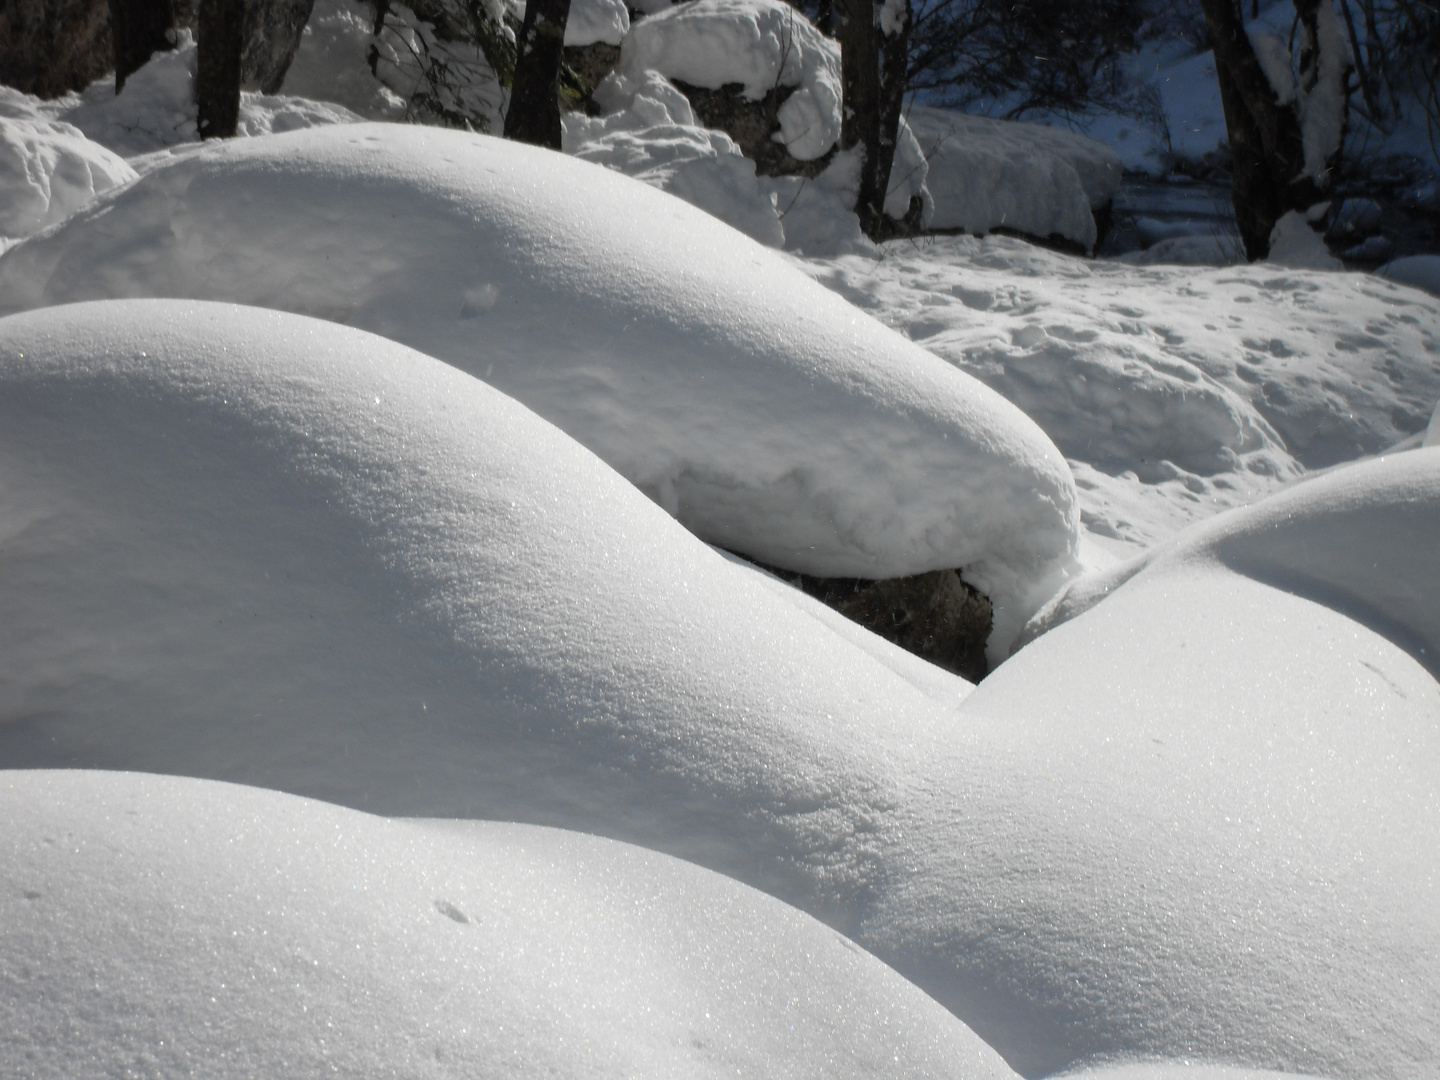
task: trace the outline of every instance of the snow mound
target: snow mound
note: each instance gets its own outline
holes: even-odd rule
[[[822,35],[802,14],[780,0],[696,0],[660,11],[636,23],[624,40],[618,75],[640,81],[648,70],[701,88],[716,89],[728,84],[742,84],[744,97],[757,101],[776,88],[794,88],[777,110],[781,130],[775,136],[793,157],[806,161],[823,156],[841,135],[840,53],[838,44]]]
[[[1220,568],[1188,564],[1137,577],[1091,610],[1024,647],[987,678],[961,707],[982,757],[1007,766],[984,793],[987,830],[958,845],[968,867],[949,894],[903,889],[904,908],[886,914],[915,941],[930,927],[935,952],[967,955],[976,1005],[956,1010],[1025,1076],[1119,1059],[1170,1058],[1343,1078],[1423,1078],[1440,1065],[1440,910],[1434,902],[1435,852],[1440,849],[1440,685],[1403,651],[1335,610]],[[899,965],[911,959],[876,935],[866,945]],[[1417,566],[1411,583],[1435,580],[1434,571]]]
[[[1405,256],[1392,260],[1378,269],[1376,273],[1391,280],[1425,290],[1433,295],[1440,296],[1440,256],[1434,255]]]
[[[1069,566],[1075,540],[1074,488],[1064,461],[1032,421],[998,395],[872,320],[801,274],[789,262],[683,203],[585,162],[499,139],[410,125],[344,125],[205,148],[159,170],[49,234],[26,241],[0,257],[0,310],[9,311],[92,298],[150,295],[221,299],[311,314],[370,330],[455,364],[521,400],[589,447],[702,538],[775,565],[810,573],[881,578],[957,566],[998,605],[993,647],[1002,648]]]
[[[1103,143],[1072,132],[1040,125],[990,119],[932,107],[914,106],[908,112],[909,123],[929,164],[928,187],[936,203],[931,227],[962,230],[982,235],[1002,226],[1042,238],[1056,234],[1090,249],[1098,236],[1092,211],[1107,204],[1119,187],[1122,175],[1120,158]]]
[[[1082,613],[1134,576],[1171,574],[1182,566],[1214,564],[1335,609],[1386,637],[1440,677],[1440,523],[1440,447],[1405,452],[1338,469],[1284,489],[1252,506],[1221,514],[1183,533],[1165,545],[1108,572],[1077,580],[1036,619],[1030,631],[1032,635]]]
[[[197,1060],[216,1078],[315,1074],[550,1077],[781,1075],[789,1077],[941,1077],[1016,1080],[998,1056],[931,999],[818,922],[730,879],[653,852],[576,833],[513,824],[393,821],[287,795],[212,782],[128,773],[0,772],[1,857],[10,887],[0,893],[0,967],[11,975],[0,987],[0,1056],[40,1075],[126,1074],[142,1059],[151,1075],[186,1075]]]
[[[137,173],[121,158],[89,140],[73,125],[41,119],[8,118],[0,115],[0,237],[21,237],[33,234],[64,219],[103,192],[134,179]]]

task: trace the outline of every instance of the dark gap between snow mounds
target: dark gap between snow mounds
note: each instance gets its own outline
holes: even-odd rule
[[[993,626],[993,608],[989,598],[962,580],[959,570],[947,569],[892,579],[834,578],[816,577],[763,564],[743,555],[746,560],[817,599],[858,624],[898,646],[976,684],[987,675],[986,644]]]

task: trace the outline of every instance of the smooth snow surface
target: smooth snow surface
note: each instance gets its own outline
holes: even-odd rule
[[[648,70],[710,90],[738,82],[745,97],[755,101],[779,87],[795,88],[780,106],[777,115],[781,130],[775,136],[793,157],[804,161],[822,156],[838,141],[841,131],[840,51],[838,44],[818,31],[801,13],[779,0],[692,0],[638,21],[623,43],[618,75],[640,81]]]
[[[601,43],[620,46],[631,26],[628,7],[624,0],[572,0],[567,17],[564,44],[568,47],[578,47]]]
[[[852,257],[804,262],[816,278],[934,352],[991,385],[1035,419],[1069,458],[1077,479],[1083,524],[1089,537],[1128,556],[1221,509],[1247,504],[1309,471],[1381,452],[1424,429],[1440,393],[1440,304],[1431,296],[1370,275],[1290,270],[1263,263],[1225,268],[1138,267],[1053,253],[1004,236],[888,243],[881,259]]]
[[[927,184],[936,205],[931,226],[983,235],[1000,226],[1042,238],[1055,234],[1089,249],[1094,246],[1097,235],[1093,210],[1104,206],[1118,190],[1122,175],[1120,158],[1101,142],[1057,128],[971,116],[951,110],[916,106],[908,110],[908,121],[930,165]]]
[[[0,237],[25,237],[56,223],[109,189],[134,179],[137,173],[122,158],[85,138],[74,125],[37,118],[8,117],[0,110]]]
[[[1156,1061],[1097,1068],[1065,1074],[1066,1080],[1319,1080],[1291,1073],[1179,1062],[1164,1062]]]
[[[151,172],[120,194],[0,258],[0,312],[93,298],[147,295],[223,299],[310,314],[368,329],[455,364],[518,398],[588,446],[700,536],[771,564],[808,573],[882,578],[953,566],[995,601],[997,656],[1070,565],[1076,543],[1075,492],[1066,464],[1034,423],[997,394],[815,285],[784,259],[677,200],[585,162],[501,139],[404,125],[345,125],[208,147]]]
[[[1089,609],[1135,575],[1166,575],[1192,565],[1215,564],[1336,609],[1391,640],[1440,678],[1440,448],[1414,450],[1344,467],[1287,487],[1254,505],[1212,518],[1124,565],[1073,583],[1037,620],[1032,632],[1056,625]]]
[[[905,908],[885,914],[918,941],[929,927],[936,953],[965,952],[976,973],[975,999],[956,1011],[1027,1076],[1090,1060],[1168,1057],[1336,1077],[1415,1078],[1432,1075],[1440,1056],[1440,905],[1434,903],[1440,831],[1440,685],[1399,648],[1332,609],[1220,568],[1189,565],[1136,578],[1089,611],[1026,646],[986,679],[964,703],[966,724],[990,761],[1006,762],[973,797],[987,805],[986,829],[954,844],[958,893],[901,890]],[[862,940],[886,956],[880,935]]]
[[[32,1076],[131,1075],[255,1078],[310,1075],[464,1077],[939,1077],[1016,1080],[998,1056],[931,999],[817,921],[727,878],[647,850],[572,832],[509,824],[394,821],[259,789],[136,773],[0,772],[0,860],[7,885],[0,894],[0,1059]]]

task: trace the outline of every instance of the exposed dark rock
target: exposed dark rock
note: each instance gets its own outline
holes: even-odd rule
[[[108,0],[5,0],[0,6],[0,83],[48,100],[83,88],[113,69],[113,52]]]
[[[600,42],[583,46],[565,46],[564,51],[564,63],[571,77],[568,88],[573,96],[573,107],[593,113],[592,97],[595,89],[604,78],[617,67],[621,53],[621,46]]]
[[[835,153],[834,147],[820,158],[804,161],[792,157],[782,143],[773,140],[771,136],[780,130],[777,111],[797,88],[782,86],[776,87],[756,102],[743,97],[743,85],[739,83],[727,84],[717,89],[707,89],[676,80],[671,80],[690,102],[700,124],[708,128],[722,130],[734,140],[745,156],[756,162],[757,176],[797,175],[812,178],[822,173]]]
[[[990,599],[964,582],[957,570],[941,570],[895,579],[822,578],[766,567],[770,572],[791,583],[867,629],[926,660],[976,683],[989,672],[984,647],[992,629],[993,613]]]

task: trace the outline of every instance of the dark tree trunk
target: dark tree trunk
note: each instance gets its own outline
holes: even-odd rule
[[[1281,103],[1262,68],[1245,29],[1239,0],[1201,0],[1214,57],[1232,156],[1233,198],[1237,221],[1248,259],[1255,261],[1268,255],[1271,232],[1281,216],[1292,210],[1303,211],[1323,199],[1326,192],[1314,177],[1306,176],[1304,139],[1297,102]],[[1320,0],[1299,0],[1296,8],[1303,22],[1308,18],[1308,39],[1315,42],[1316,13]],[[1318,57],[1301,55],[1302,92],[1307,68],[1313,75]]]
[[[890,6],[896,17],[892,26],[881,25],[881,63],[878,84],[879,108],[879,155],[875,165],[872,196],[881,213],[889,190],[906,86],[911,20],[911,0],[902,0]]]
[[[196,90],[198,113],[197,126],[202,139],[233,137],[236,132],[240,98],[242,36],[244,11],[243,0],[200,0],[198,12],[198,48]]]
[[[174,15],[170,0],[109,0],[114,57],[116,94],[120,93],[127,78],[145,64],[154,52],[172,50],[175,44]]]
[[[843,109],[841,150],[859,149],[863,158],[856,211],[866,235],[877,236],[883,214],[884,190],[876,197],[877,165],[881,158],[880,43],[873,0],[836,0],[835,7],[842,58],[842,87]]]
[[[561,130],[559,100],[559,84],[564,52],[564,38],[571,0],[529,0],[516,44],[517,55],[510,102],[506,115],[504,130],[505,137],[557,150],[561,149]]]

